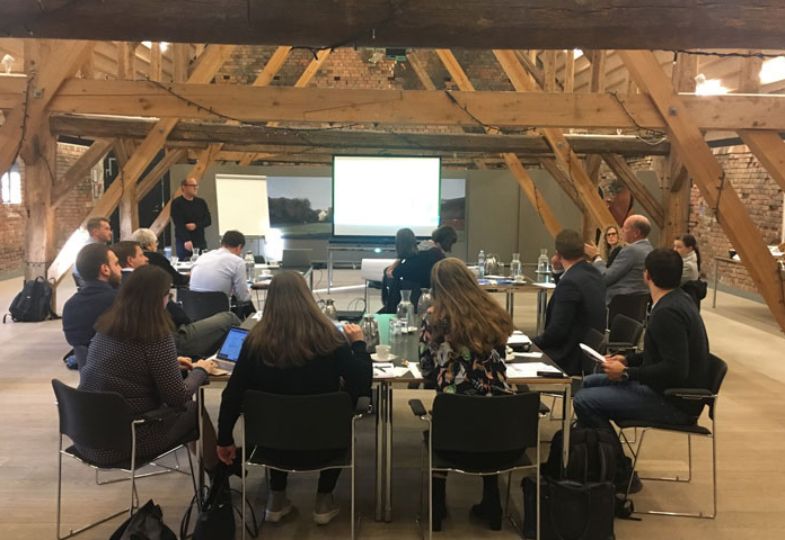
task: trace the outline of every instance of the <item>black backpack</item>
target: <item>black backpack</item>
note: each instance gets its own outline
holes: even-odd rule
[[[561,469],[561,459],[563,444],[563,431],[556,432],[553,438],[548,459],[543,472],[552,478],[570,480],[583,483],[596,482],[615,482],[619,475],[617,470],[622,464],[617,463],[617,447],[619,443],[611,432],[606,430],[587,428],[571,428],[570,435],[569,463],[563,476]]]
[[[38,322],[46,320],[48,318],[57,318],[51,308],[52,294],[52,285],[41,276],[33,280],[25,281],[23,285],[23,289],[16,295],[9,308],[9,313],[3,316],[3,322],[6,323],[6,318],[9,314],[14,322]]]

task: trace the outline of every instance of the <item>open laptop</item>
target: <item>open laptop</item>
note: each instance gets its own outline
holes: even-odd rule
[[[311,265],[311,261],[310,257],[311,251],[310,249],[284,249],[282,255],[281,268],[292,269],[308,269]]]
[[[220,368],[230,371],[232,370],[239,357],[244,341],[250,330],[239,327],[232,327],[227,334],[218,352],[210,358],[216,362]]]

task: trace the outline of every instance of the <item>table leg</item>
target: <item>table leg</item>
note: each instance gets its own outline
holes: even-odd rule
[[[506,292],[506,305],[507,311],[512,319],[514,316],[514,293],[512,289],[508,289]]]
[[[545,323],[545,316],[547,309],[547,289],[539,288],[537,294],[537,335],[541,335],[544,331]]]
[[[384,522],[392,522],[392,448],[393,444],[392,437],[392,427],[393,405],[392,384],[385,384],[387,396],[385,415],[386,415],[385,430],[385,498]]]
[[[716,308],[717,289],[718,283],[718,263],[717,259],[714,259],[714,286],[713,295],[712,308]]]
[[[570,430],[572,411],[572,382],[570,381],[565,388],[563,410],[563,427],[562,425],[563,435],[562,462],[563,467],[565,470],[569,460],[570,434]]]
[[[196,454],[198,481],[198,502],[201,506],[201,498],[205,485],[205,475],[204,460],[202,454],[204,435],[204,428],[203,424],[204,420],[204,387],[200,386],[197,392],[197,416],[199,435],[199,439],[196,445]]]
[[[333,260],[334,254],[332,250],[328,247],[328,266],[327,270],[328,270],[327,289],[328,295],[330,292],[330,290],[333,284]]]
[[[384,494],[384,488],[383,484],[384,480],[384,415],[384,404],[386,401],[386,392],[384,389],[385,384],[382,382],[377,386],[376,413],[376,493],[376,508],[375,515],[376,521],[381,521],[383,517],[384,502],[383,498]]]

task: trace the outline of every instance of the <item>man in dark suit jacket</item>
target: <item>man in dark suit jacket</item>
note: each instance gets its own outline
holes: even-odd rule
[[[544,333],[535,337],[532,341],[557,363],[566,372],[571,375],[580,374],[582,353],[578,345],[585,340],[590,328],[604,333],[606,316],[605,301],[606,288],[601,273],[585,260],[583,239],[575,230],[565,229],[558,234],[555,241],[556,255],[553,260],[555,268],[561,267],[564,269],[547,307]]]

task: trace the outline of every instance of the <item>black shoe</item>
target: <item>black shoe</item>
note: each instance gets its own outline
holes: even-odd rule
[[[500,531],[502,528],[502,509],[500,503],[491,504],[483,501],[471,507],[471,515],[487,522],[489,529],[496,531]]]

